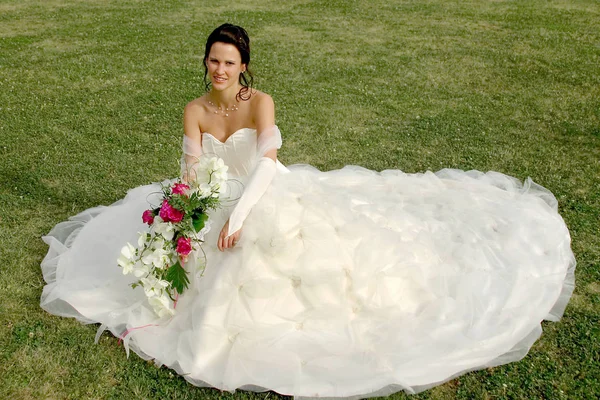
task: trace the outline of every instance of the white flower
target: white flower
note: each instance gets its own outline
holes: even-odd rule
[[[160,237],[155,237],[153,241],[152,242],[152,248],[156,250],[157,249],[164,249],[165,243],[164,239],[163,239]]]
[[[158,216],[153,224],[155,232],[156,233],[162,236],[165,240],[169,241],[173,239],[174,235],[174,227],[172,223],[168,222],[162,222],[162,218],[159,222],[155,221],[159,218]]]
[[[129,260],[133,260],[135,257],[136,253],[136,249],[131,243],[127,243],[121,250],[121,256]]]
[[[218,167],[213,170],[212,178],[216,181],[218,182],[222,182],[227,181],[228,177],[227,170],[228,172],[228,166],[224,165],[223,161],[221,158]]]
[[[205,183],[203,183],[198,186],[198,196],[202,198],[211,196],[212,194],[213,189],[212,188],[209,184]]]
[[[169,252],[162,248],[158,248],[153,251],[148,249],[144,252],[141,259],[144,264],[148,265],[152,265],[157,268],[163,269],[170,261]]]
[[[228,167],[221,165],[218,169],[213,170],[210,183],[212,187],[216,190],[220,191],[220,188],[224,187],[225,184],[228,178],[228,174],[227,173]],[[222,159],[220,163],[222,165]]]
[[[133,270],[133,268],[134,264],[128,261],[124,262],[119,257],[118,264],[122,267],[122,271],[123,275],[125,275],[130,274]]]
[[[133,269],[132,271],[135,277],[140,278],[143,276],[145,276],[150,273],[151,269],[149,265],[144,264],[144,263],[139,261],[134,264]]]
[[[210,170],[213,171],[218,171],[224,168],[225,168],[225,172],[226,171],[228,167],[225,166],[223,159],[217,157],[213,157],[209,160]]]
[[[149,237],[148,233],[144,232],[138,232],[138,247],[140,248],[144,246]]]
[[[226,189],[226,180],[217,179],[213,179],[210,184],[212,192],[212,196],[215,197],[219,195],[221,193]]]
[[[175,310],[169,297],[163,294],[164,295],[150,297],[148,300],[149,304],[153,307],[155,313],[161,318],[165,316],[171,316],[175,314]]]
[[[197,173],[195,181],[199,185],[203,183],[209,184],[213,187],[222,186],[222,182],[227,181],[227,176],[228,166],[226,166],[221,158],[215,157],[205,157],[207,158],[202,158],[198,164]]]
[[[152,275],[144,278],[140,280],[142,284],[145,293],[147,297],[160,296],[163,294],[163,289],[169,286],[169,282],[159,279]]]
[[[210,171],[209,160],[208,158],[202,158],[197,165],[196,170],[196,174],[194,178],[194,183],[197,185],[201,183],[207,183],[209,179],[210,175]]]
[[[126,243],[128,244],[121,249],[121,253],[117,261],[118,265],[123,268],[123,274],[126,275],[132,272],[134,265],[134,259],[136,255],[136,249],[130,243]]]

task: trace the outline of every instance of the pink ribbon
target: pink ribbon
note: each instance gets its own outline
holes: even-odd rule
[[[130,333],[135,330],[146,328],[152,326],[160,326],[156,324],[149,324],[143,326],[131,328],[126,330],[123,334],[120,335],[118,342],[119,345],[123,339]]]
[[[120,346],[121,341],[130,333],[135,330],[142,329],[152,326],[160,326],[156,324],[148,324],[146,325],[132,328],[128,329],[122,334],[121,334],[119,338],[118,343]],[[179,295],[177,292],[176,297],[174,303],[174,308],[176,308],[179,297]]]

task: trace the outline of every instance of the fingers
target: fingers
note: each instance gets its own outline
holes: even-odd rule
[[[220,251],[223,251],[223,232],[221,232],[217,241],[217,246]]]
[[[227,235],[229,221],[227,221],[223,227],[220,233],[219,237],[217,241],[217,246],[220,251],[224,251],[225,248],[227,248],[225,244],[226,242],[226,233]]]
[[[224,227],[220,233],[219,237],[217,241],[217,246],[220,251],[224,251],[225,247],[225,243],[226,227]]]
[[[236,232],[229,236],[226,236],[228,229],[228,222],[222,229],[220,233],[219,237],[217,241],[217,246],[220,251],[224,251],[226,249],[233,248],[237,243],[240,237],[241,230],[236,231]]]
[[[221,245],[222,249],[229,249],[234,247],[237,243],[239,239],[239,234],[231,234],[233,235],[227,237],[223,237],[221,241]]]
[[[238,235],[234,233],[230,236],[225,238],[224,241],[224,247],[227,248],[232,248],[237,244],[238,238],[239,235]]]

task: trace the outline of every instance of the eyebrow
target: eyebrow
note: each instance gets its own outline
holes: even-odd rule
[[[209,60],[211,61],[215,60],[213,61],[220,61],[215,57],[209,57]],[[234,63],[236,62],[233,60],[225,60],[225,62],[229,62]]]

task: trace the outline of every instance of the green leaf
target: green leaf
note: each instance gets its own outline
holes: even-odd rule
[[[197,213],[192,217],[193,221],[193,225],[196,232],[199,232],[205,225],[205,223],[208,219],[208,215],[204,213]]]
[[[187,271],[182,267],[178,260],[175,264],[168,268],[166,276],[166,280],[171,283],[171,286],[176,289],[179,294],[182,294],[184,290],[188,288],[189,283],[189,279],[187,275]]]

